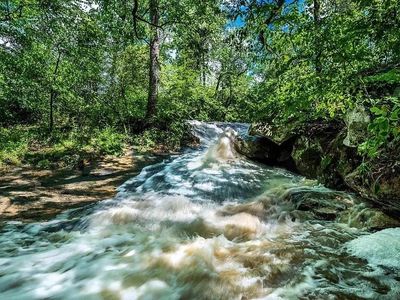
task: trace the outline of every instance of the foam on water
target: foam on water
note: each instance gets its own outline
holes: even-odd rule
[[[383,266],[389,268],[397,269],[400,274],[400,228],[390,228],[377,232],[373,234],[365,235],[353,240],[346,245],[350,253],[366,260],[373,266]]]
[[[236,134],[243,134],[248,129],[247,125],[191,122],[203,145],[200,149],[171,157],[161,162],[144,168],[140,174],[120,187],[117,196],[96,205],[69,211],[49,222],[29,224],[11,222],[5,225],[0,236],[0,299],[240,299],[353,298],[379,298],[395,299],[399,292],[398,263],[399,231],[395,229],[370,235],[336,222],[303,221],[292,203],[285,199],[285,194],[292,189],[332,193],[329,189],[284,170],[266,167],[246,160],[233,150],[232,141]],[[347,251],[368,261],[349,255]]]

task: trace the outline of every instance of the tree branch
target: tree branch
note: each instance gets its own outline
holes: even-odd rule
[[[134,0],[134,3],[132,11],[133,22],[134,22],[135,33],[137,36],[137,20],[141,21],[149,25],[157,28],[162,29],[162,25],[158,25],[151,22],[138,15],[138,10],[139,6],[138,4],[138,0]]]
[[[132,16],[134,32],[137,39],[142,40],[148,45],[149,45],[149,43],[145,38],[141,38],[138,33],[137,28],[137,19],[138,21],[137,14],[139,6],[138,4],[138,0],[134,0],[134,2],[132,10]]]

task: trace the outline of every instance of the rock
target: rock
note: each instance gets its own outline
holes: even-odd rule
[[[400,216],[400,160],[399,144],[397,141],[393,141],[386,153],[381,153],[376,159],[368,161],[369,169],[365,170],[362,158],[358,153],[357,147],[365,138],[366,128],[369,121],[369,116],[364,107],[357,107],[346,116],[345,123],[340,121],[325,121],[321,120],[303,125],[293,122],[281,127],[271,126],[267,124],[253,124],[249,132],[257,136],[248,138],[237,143],[237,151],[251,159],[271,165],[285,167],[308,178],[317,180],[328,187],[338,189],[355,191],[363,197],[372,201],[380,208],[395,215]],[[325,207],[319,210],[313,209],[313,213],[325,218],[332,218],[335,212]]]
[[[293,159],[295,163],[296,167],[300,174],[309,178],[318,178],[321,174],[321,165],[323,157],[323,152],[317,140],[311,139],[303,136],[296,140],[292,154]]]
[[[291,158],[291,153],[293,146],[293,141],[289,141],[280,145],[277,144],[268,138],[260,136],[249,136],[244,138],[238,137],[234,140],[234,146],[236,151],[240,154],[245,156],[250,159],[273,166],[281,166],[293,171],[295,170],[294,164]]]
[[[251,125],[249,130],[249,134],[253,136],[260,136],[265,137],[269,139],[278,145],[281,145],[291,139],[299,135],[299,128],[303,125],[299,122],[293,121],[288,123],[284,125],[277,125],[266,123],[256,123]]]
[[[311,212],[315,218],[323,220],[334,220],[338,217],[339,213],[346,210],[354,204],[354,202],[352,198],[344,193],[326,190],[319,191],[309,188],[295,188],[287,191],[283,198],[284,200],[292,202],[295,206],[297,210]]]
[[[187,122],[184,124],[184,128],[180,143],[182,147],[185,147],[196,148],[200,146],[200,141],[199,137],[198,137],[193,134],[193,130],[191,125]]]
[[[338,219],[338,221],[348,224],[349,226],[370,231],[376,231],[388,228],[400,227],[400,221],[386,214],[380,210],[369,205],[364,203],[361,203],[357,205],[342,213]]]
[[[346,147],[342,144],[345,134],[343,127],[343,123],[339,122],[316,122],[308,125],[303,135],[298,138],[294,144],[292,155],[295,165],[300,174],[309,178],[317,179],[322,183],[330,187],[341,188],[345,188],[344,176],[356,168],[360,161],[360,159],[355,149]]]
[[[371,167],[367,175],[361,166],[345,177],[346,184],[354,190],[358,192],[361,196],[370,200],[382,209],[394,215],[400,216],[400,164],[397,162],[391,163],[379,162],[379,158],[374,161],[370,162]]]
[[[370,121],[370,117],[367,111],[363,106],[358,105],[354,109],[347,113],[345,120],[347,131],[347,137],[343,140],[343,144],[348,147],[358,147],[365,139],[367,132],[367,127]]]
[[[251,159],[269,164],[273,164],[277,159],[279,155],[279,146],[269,139],[265,137],[255,136],[251,136],[246,138],[237,138],[234,143],[235,148],[237,152]]]

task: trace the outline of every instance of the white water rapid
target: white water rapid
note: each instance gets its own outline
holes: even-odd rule
[[[199,150],[191,150],[144,168],[140,174],[120,187],[116,197],[93,205],[65,212],[52,221],[28,224],[8,221],[0,230],[0,299],[86,299],[262,299],[400,299],[400,228],[371,234],[334,221],[303,220],[293,204],[283,196],[289,189],[302,188],[323,193],[334,192],[314,182],[281,169],[267,167],[247,160],[236,153],[231,140],[238,134],[245,134],[248,125],[192,122],[195,134],[200,138],[202,145]]]

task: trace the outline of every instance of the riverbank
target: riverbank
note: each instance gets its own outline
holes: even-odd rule
[[[122,156],[107,156],[101,157],[80,169],[65,168],[52,170],[46,169],[39,169],[29,165],[17,166],[11,166],[0,169],[0,220],[28,221],[48,220],[65,210],[82,206],[113,197],[116,192],[117,187],[130,178],[138,174],[145,163],[155,158],[133,155],[133,150],[129,148],[124,150]]]
[[[398,139],[394,139],[387,143],[386,147],[379,150],[375,156],[369,156],[361,151],[361,147],[368,141],[367,126],[364,121],[369,115],[362,118],[363,123],[354,125],[356,122],[336,120],[326,121],[321,120],[305,123],[293,123],[280,126],[275,126],[268,123],[252,125],[246,138],[235,140],[235,147],[238,152],[249,158],[269,165],[282,167],[310,179],[316,179],[323,185],[333,189],[355,193],[384,212],[397,218],[400,216],[400,159],[398,150],[400,144]]]

